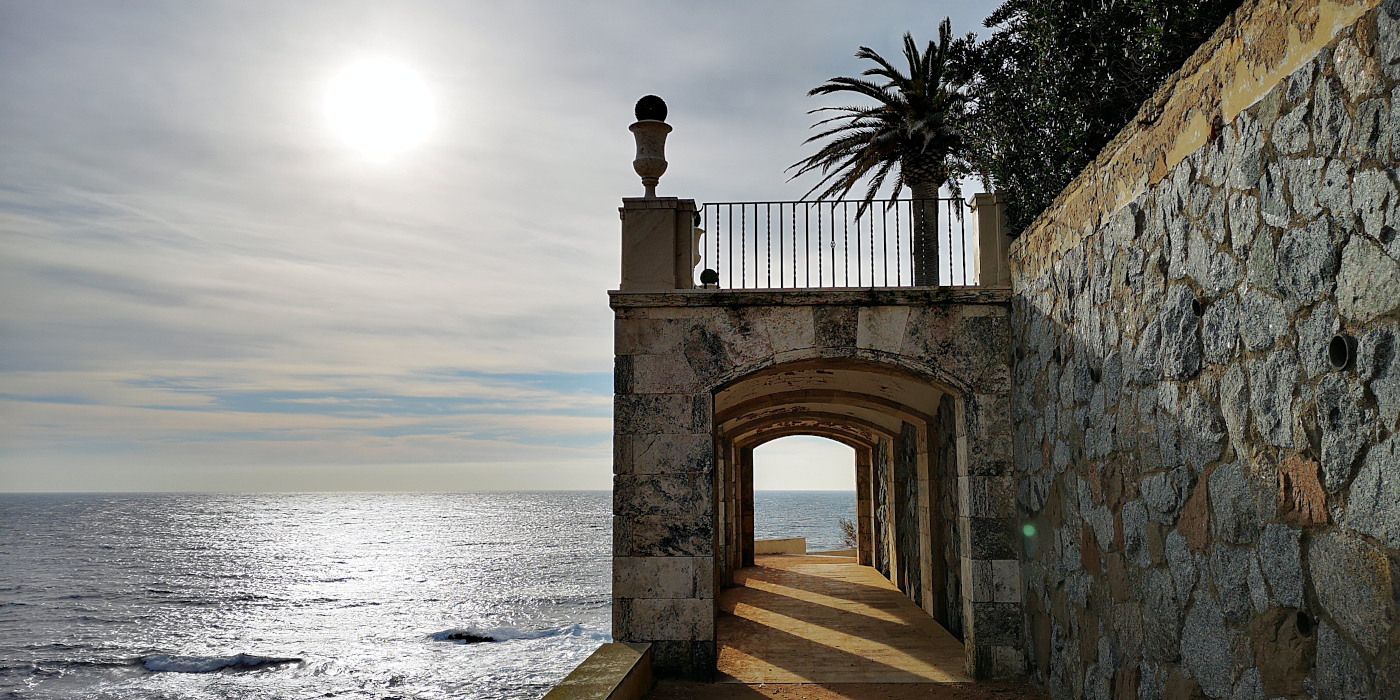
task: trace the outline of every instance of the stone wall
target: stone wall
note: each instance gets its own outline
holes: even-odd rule
[[[937,452],[934,459],[939,501],[936,505],[942,530],[941,540],[944,569],[945,610],[934,615],[946,629],[959,639],[963,639],[961,593],[961,540],[959,524],[959,487],[957,471],[956,419],[953,396],[944,395],[938,406],[934,445]]]
[[[1400,4],[1259,1],[1247,3],[1013,248],[1014,414],[1018,508],[1028,527],[1021,544],[1030,668],[1057,698],[1400,698],[1400,425],[1400,235],[1400,198],[1395,169],[1400,133]],[[1328,346],[1337,335],[1344,368],[1329,363]]]

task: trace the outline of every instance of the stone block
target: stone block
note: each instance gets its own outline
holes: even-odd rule
[[[853,348],[857,346],[858,325],[858,308],[847,306],[819,306],[813,309],[814,339],[816,347],[827,348]]]
[[[1209,595],[1196,597],[1185,618],[1180,643],[1182,665],[1187,668],[1206,694],[1214,698],[1226,697],[1233,691],[1234,677],[1230,635],[1224,624],[1225,618],[1220,608]]]
[[[1329,492],[1338,493],[1351,482],[1353,465],[1361,450],[1374,439],[1375,424],[1363,409],[1364,393],[1361,383],[1350,374],[1328,373],[1318,382],[1316,397],[1317,423],[1322,433],[1320,462],[1324,479],[1324,486]]]
[[[618,435],[640,434],[691,433],[693,426],[692,402],[690,396],[677,394],[634,394],[614,397],[614,432]]]
[[[1015,491],[1012,484],[1012,477],[1008,476],[986,477],[982,476],[959,477],[960,488],[966,485],[966,490],[960,496],[960,505],[967,517],[982,518],[1015,518]]]
[[[1393,431],[1400,416],[1400,325],[1379,325],[1366,330],[1359,339],[1356,371],[1376,398],[1380,426]]]
[[[1139,594],[1143,601],[1145,651],[1148,659],[1163,662],[1172,662],[1178,658],[1182,619],[1182,597],[1177,594],[1172,577],[1168,572],[1158,569],[1145,571],[1139,580]]]
[[[1262,358],[1253,358],[1248,362],[1251,408],[1255,428],[1268,444],[1280,447],[1294,447],[1292,395],[1298,384],[1299,369],[1297,361],[1291,350],[1277,350]]]
[[[856,346],[860,348],[892,353],[899,353],[903,343],[910,311],[908,306],[882,306],[880,307],[861,307],[858,312],[858,320]]]
[[[617,474],[666,474],[695,473],[712,474],[715,462],[714,439],[711,435],[694,433],[676,434],[655,434],[625,435],[615,438]]]
[[[713,559],[690,557],[615,557],[613,561],[613,584],[612,593],[615,598],[713,598]]]
[[[1216,593],[1219,599],[1220,608],[1227,620],[1237,624],[1247,621],[1252,613],[1252,603],[1248,577],[1250,568],[1250,561],[1254,556],[1253,550],[1217,544],[1212,548],[1210,555],[1210,569]]]
[[[815,346],[814,319],[814,307],[805,306],[773,307],[758,309],[755,318],[756,325],[760,326],[767,335],[772,352],[779,353],[807,349]]]
[[[1346,524],[1350,529],[1373,537],[1391,549],[1400,550],[1400,440],[1395,432],[1387,440],[1370,448],[1356,479],[1352,484],[1346,514]]]
[[[1400,262],[1385,253],[1375,242],[1364,236],[1353,236],[1344,248],[1336,281],[1336,292],[1338,308],[1343,316],[1359,324],[1369,323],[1376,318],[1393,312],[1400,307]]]
[[[1385,554],[1358,537],[1341,532],[1328,532],[1312,538],[1307,548],[1308,565],[1313,589],[1324,609],[1344,632],[1362,648],[1374,655],[1388,646],[1390,629],[1396,615],[1390,563]]]
[[[641,354],[626,356],[630,366],[631,373],[629,392],[641,394],[663,394],[692,393],[700,389],[698,378],[692,370],[684,354]]]
[[[1022,625],[1023,619],[1021,605],[1016,603],[975,602],[970,604],[971,612],[968,638],[969,646],[975,645],[980,648],[996,646],[1022,647]]]
[[[1259,522],[1247,477],[1240,461],[1216,469],[1208,479],[1209,499],[1212,510],[1212,528],[1217,538],[1229,543],[1246,543],[1253,542],[1258,532]]]
[[[718,655],[716,641],[664,640],[653,640],[652,644],[654,676],[663,679],[680,679],[703,682],[711,682],[715,674]]]
[[[1340,327],[1335,307],[1330,301],[1325,301],[1317,305],[1307,318],[1296,322],[1296,345],[1305,376],[1312,378],[1331,370],[1328,358],[1328,344]]]
[[[1282,154],[1299,154],[1305,152],[1310,147],[1311,137],[1309,126],[1310,106],[1309,102],[1304,102],[1279,118],[1275,123],[1271,136],[1275,151]]]
[[[681,352],[692,372],[702,384],[709,386],[733,369],[735,362],[730,356],[721,335],[705,324],[695,323],[685,330],[681,346]]]
[[[614,325],[615,355],[630,355],[652,353],[669,353],[680,351],[683,332],[683,321],[679,319],[627,318],[619,316]]]
[[[1288,329],[1287,317],[1282,302],[1257,289],[1249,289],[1243,293],[1239,329],[1245,348],[1252,352],[1258,352],[1271,349]]]
[[[1264,529],[1259,539],[1258,555],[1262,565],[1262,571],[1270,589],[1273,603],[1282,607],[1300,608],[1303,604],[1303,585],[1298,531],[1281,524],[1269,524]]]
[[[689,472],[676,474],[635,474],[614,476],[614,514],[618,516],[646,516],[663,515],[687,520],[708,518],[714,503],[713,475],[704,473]]]
[[[1277,253],[1277,267],[1279,274],[1279,285],[1288,307],[1294,309],[1315,303],[1331,292],[1332,285],[1338,271],[1338,251],[1341,235],[1326,217],[1313,220],[1309,225],[1287,229],[1280,241]]]
[[[983,560],[1000,559],[1015,559],[1018,555],[1018,543],[1014,520],[994,518],[968,518],[963,521],[967,529],[971,558]]]
[[[624,641],[655,641],[666,640],[711,641],[715,640],[715,599],[685,598],[629,598],[615,597],[613,606],[614,624],[614,637]]]
[[[1218,365],[1227,365],[1234,357],[1240,341],[1240,321],[1241,307],[1234,294],[1227,294],[1210,304],[1206,311],[1202,326],[1203,356],[1207,363]]]
[[[1194,588],[1197,576],[1197,569],[1194,557],[1184,537],[1178,532],[1173,529],[1166,537],[1164,543],[1164,553],[1168,563],[1178,598],[1179,603],[1184,606]]]
[[[1377,697],[1372,691],[1373,673],[1361,655],[1351,644],[1325,623],[1320,623],[1318,628],[1316,686],[1320,697],[1338,700],[1371,700]]]
[[[1160,357],[1161,367],[1164,375],[1172,379],[1184,380],[1193,377],[1200,369],[1203,350],[1199,331],[1200,323],[1191,306],[1196,297],[1191,289],[1184,285],[1177,285],[1170,288],[1159,316],[1162,335]]]
[[[676,556],[712,556],[714,551],[714,534],[713,525],[708,517],[698,521],[678,521],[671,516],[650,515],[646,516],[615,516],[613,520],[613,556],[632,557]]]

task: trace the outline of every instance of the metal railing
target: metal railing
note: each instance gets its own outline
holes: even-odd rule
[[[704,203],[699,225],[705,232],[699,242],[701,262],[697,269],[696,285],[732,289],[780,289],[930,286],[964,286],[976,284],[971,260],[974,225],[968,204],[956,198],[931,200],[875,200],[857,217],[861,202],[856,200]],[[927,254],[936,242],[936,259]]]

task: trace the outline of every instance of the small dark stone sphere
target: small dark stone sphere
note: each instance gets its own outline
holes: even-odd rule
[[[636,119],[640,121],[646,120],[665,121],[667,114],[667,107],[663,99],[654,95],[647,95],[638,100],[635,106],[634,111]]]

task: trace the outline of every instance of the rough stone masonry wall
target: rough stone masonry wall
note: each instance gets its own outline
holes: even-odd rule
[[[1142,118],[1017,242],[1013,256],[1014,410],[1018,506],[1028,525],[1023,560],[1031,670],[1059,698],[1400,698],[1400,424],[1400,195],[1395,168],[1400,149],[1400,4],[1246,2],[1245,6],[1203,52],[1224,51],[1264,18],[1283,22],[1284,44],[1273,65],[1283,73],[1257,79],[1258,100],[1229,110],[1229,83],[1173,125]],[[1157,100],[1171,106],[1171,90],[1231,66],[1197,55]],[[1213,121],[1196,148],[1174,155],[1163,144],[1191,142],[1151,132]],[[1326,346],[1338,332],[1354,338],[1355,361],[1342,371],[1330,366]],[[1279,8],[1319,7],[1324,19],[1349,11],[1341,27],[1299,24],[1306,11],[1280,21]],[[1159,161],[1122,154],[1155,138],[1165,154]]]

